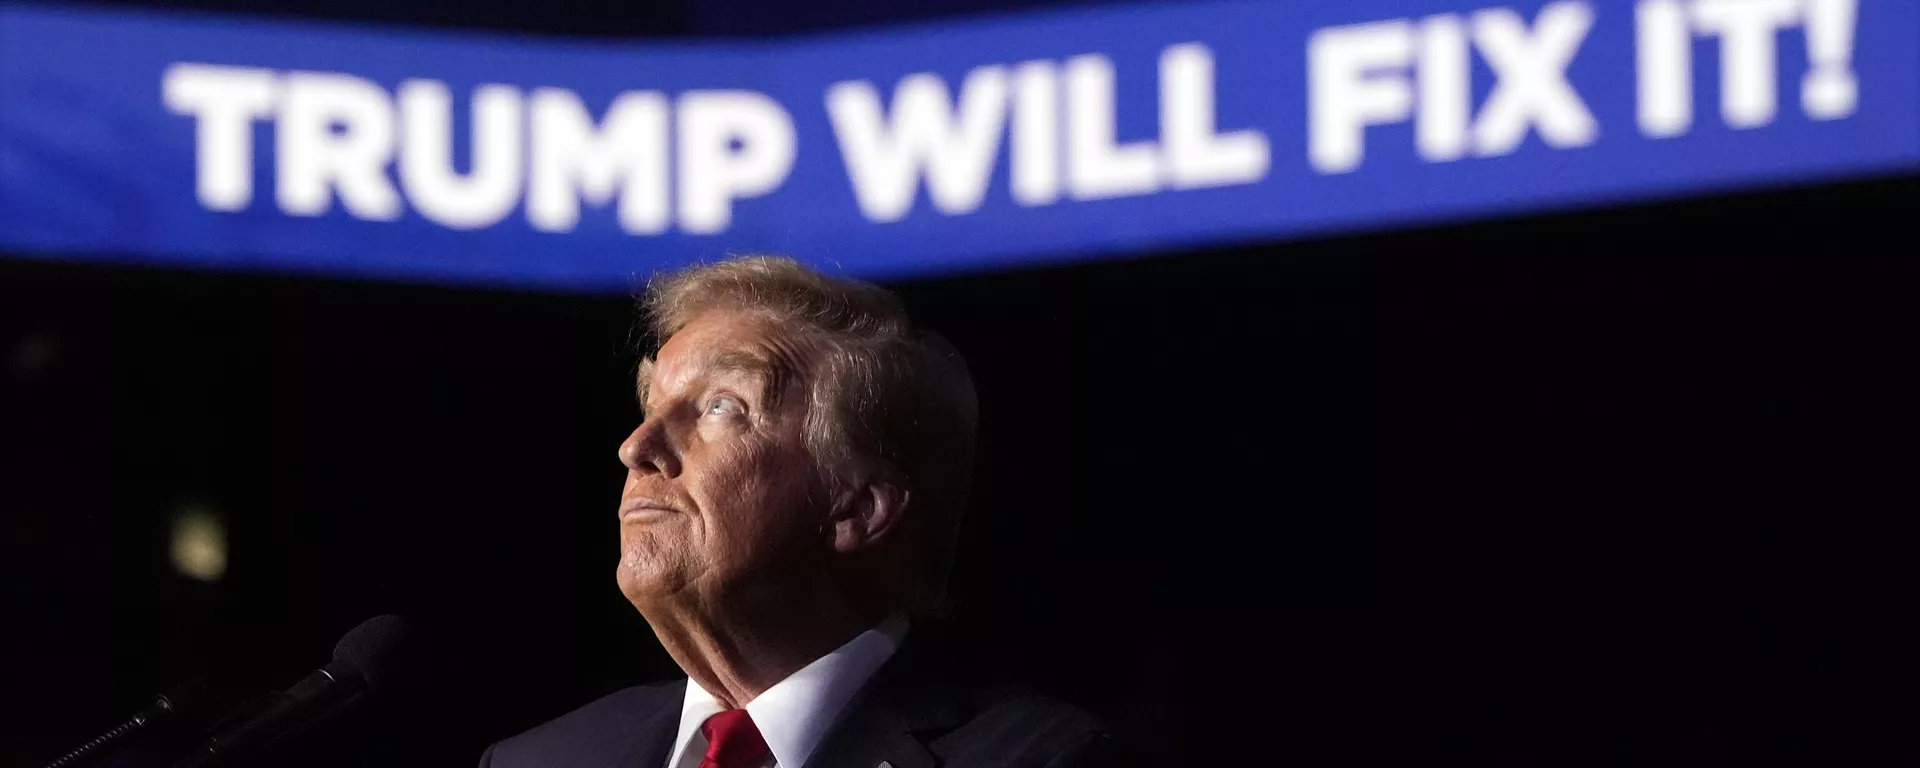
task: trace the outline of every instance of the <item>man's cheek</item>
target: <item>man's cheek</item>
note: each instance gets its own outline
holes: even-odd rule
[[[752,458],[750,451],[737,447],[729,447],[716,451],[706,476],[708,492],[725,507],[729,501],[737,501],[755,478],[751,462]]]
[[[758,458],[750,447],[737,446],[715,450],[700,483],[704,514],[702,523],[709,532],[737,529],[749,525],[759,503],[762,479],[756,463]]]
[[[738,497],[745,496],[748,491],[757,492],[763,489],[766,479],[777,475],[779,467],[774,455],[762,441],[752,440],[740,440],[721,446],[716,446],[709,474],[714,481],[714,488],[717,493]]]

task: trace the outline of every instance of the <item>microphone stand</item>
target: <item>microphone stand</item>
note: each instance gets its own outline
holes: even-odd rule
[[[156,697],[153,703],[112,728],[47,764],[46,768],[74,768],[105,754],[104,750],[117,745],[155,723],[173,717],[183,711],[201,704],[207,689],[205,678],[196,678]]]

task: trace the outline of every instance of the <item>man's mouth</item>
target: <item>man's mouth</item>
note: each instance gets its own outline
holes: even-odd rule
[[[620,518],[622,522],[644,522],[662,519],[679,513],[679,511],[666,503],[655,499],[643,498],[636,498],[624,501],[620,509]]]

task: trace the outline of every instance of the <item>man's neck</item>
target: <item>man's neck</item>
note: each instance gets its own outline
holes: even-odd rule
[[[776,610],[751,612],[747,615],[719,615],[690,606],[659,606],[643,611],[665,649],[688,676],[728,708],[740,708],[797,671],[838,648],[883,620],[881,615],[856,611],[841,603],[825,605],[792,601]]]

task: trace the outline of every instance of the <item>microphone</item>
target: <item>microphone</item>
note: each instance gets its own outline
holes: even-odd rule
[[[383,615],[365,621],[343,636],[334,649],[333,660],[280,693],[272,695],[261,708],[232,719],[220,726],[201,748],[177,764],[173,768],[200,768],[204,766],[229,765],[254,757],[376,697],[396,690],[412,676],[418,642],[409,624],[399,616]]]

